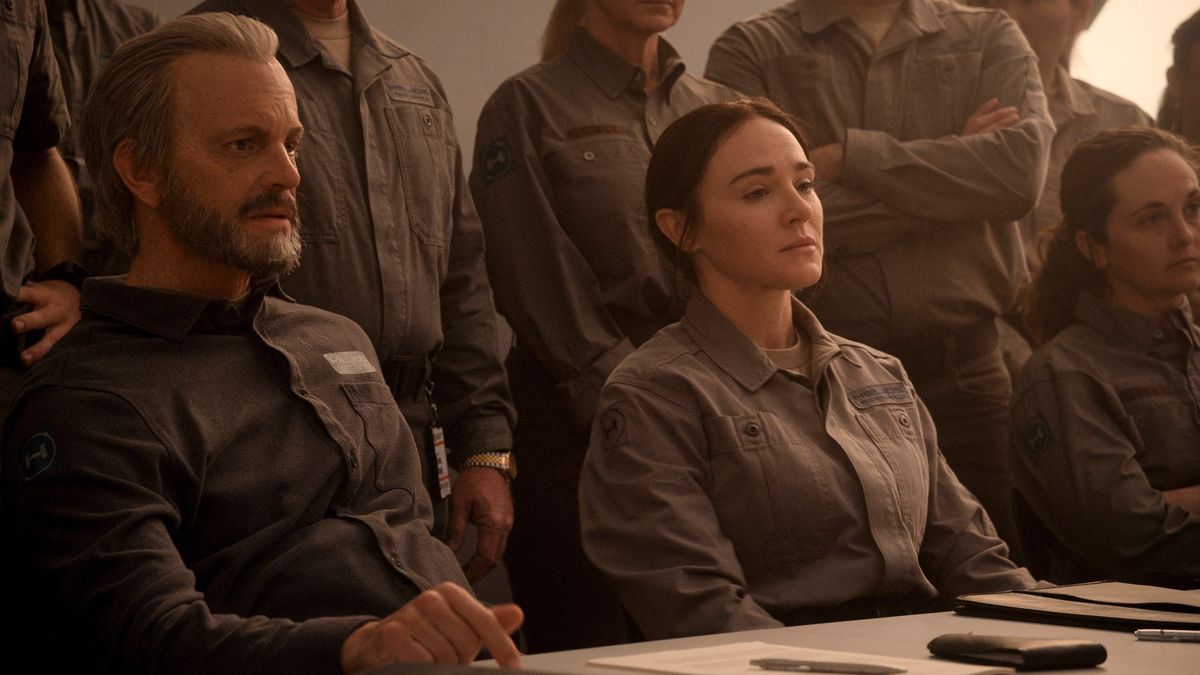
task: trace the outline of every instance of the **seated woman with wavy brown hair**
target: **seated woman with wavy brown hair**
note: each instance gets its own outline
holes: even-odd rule
[[[1050,234],[1041,270],[1031,289],[1025,318],[1031,331],[1041,344],[1019,378],[1014,403],[1013,465],[1024,544],[1031,569],[1040,576],[1059,583],[1105,578],[1186,587],[1200,584],[1200,336],[1185,298],[1200,285],[1200,157],[1182,138],[1158,130],[1130,127],[1101,133],[1077,147],[1063,168],[1061,191],[1062,221]]]

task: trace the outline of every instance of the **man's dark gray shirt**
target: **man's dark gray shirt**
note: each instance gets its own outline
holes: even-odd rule
[[[421,481],[412,437],[379,373],[379,363],[367,337],[351,320],[281,298],[260,284],[240,309],[230,302],[130,286],[114,277],[88,280],[82,295],[83,320],[30,374],[4,427],[3,490],[37,607],[59,622],[60,639],[101,672],[338,672],[341,644],[347,635],[371,617],[388,615],[423,590],[445,580],[466,584],[452,552],[430,535],[431,507]]]

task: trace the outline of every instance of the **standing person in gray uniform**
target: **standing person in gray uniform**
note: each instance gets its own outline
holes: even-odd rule
[[[298,161],[304,180],[298,194],[307,247],[302,265],[280,283],[300,301],[347,316],[363,327],[376,347],[388,382],[417,442],[429,491],[439,512],[436,530],[458,549],[468,520],[479,528],[475,554],[467,566],[468,579],[478,580],[499,561],[513,519],[510,492],[513,409],[498,349],[495,315],[483,257],[483,234],[468,192],[448,104],[438,80],[421,59],[372,28],[354,0],[206,0],[192,12],[225,11],[252,16],[271,26],[279,36],[279,59],[294,84],[306,135],[306,149]],[[461,471],[452,492],[446,451]]]
[[[488,238],[488,268],[500,310],[516,331],[516,344],[507,364],[520,417],[515,439],[524,479],[513,486],[516,521],[506,561],[514,596],[530,611],[523,633],[530,651],[551,651],[625,641],[621,605],[580,549],[577,493],[578,477],[600,388],[616,364],[678,314],[688,287],[675,287],[670,269],[659,261],[649,238],[641,196],[651,149],[666,125],[700,104],[736,98],[736,92],[688,74],[676,50],[658,34],[674,25],[683,9],[683,0],[656,4],[617,0],[558,0],[545,30],[543,61],[502,83],[480,116],[471,186]]]
[[[1016,546],[1007,455],[1007,409],[1012,384],[998,345],[996,317],[1011,308],[1028,271],[1017,221],[1035,206],[1042,186],[1052,132],[1034,55],[1016,24],[997,11],[966,7],[943,0],[908,0],[886,3],[863,0],[796,0],[732,26],[713,44],[707,76],[753,95],[765,95],[805,122],[815,145],[811,154],[828,214],[827,283],[812,308],[830,330],[898,355],[937,425],[940,447],[959,478],[984,504],[1004,539]]]
[[[82,113],[84,102],[92,83],[117,47],[123,42],[146,32],[161,23],[159,15],[142,7],[112,0],[46,0],[50,32],[67,102],[69,113],[77,119]],[[84,266],[93,273],[122,273],[128,269],[128,255],[114,250],[113,243],[102,239],[92,228],[93,196],[92,182],[83,159],[80,125],[75,123],[58,148],[75,179],[79,193],[84,225]]]
[[[44,5],[40,2],[6,2],[0,10],[0,96],[0,410],[6,408],[25,368],[39,361],[79,319],[79,288],[86,273],[78,262],[82,259],[79,207],[70,173],[56,147],[68,131],[68,114],[50,37]]]
[[[1037,207],[1020,221],[1030,270],[1038,266],[1038,248],[1042,233],[1059,221],[1059,182],[1063,163],[1078,144],[1103,130],[1131,125],[1152,126],[1152,119],[1134,103],[1084,81],[1072,77],[1069,70],[1070,53],[1079,34],[1084,30],[1093,9],[1093,0],[1043,0],[1031,3],[1020,0],[975,0],[970,4],[1000,8],[1017,22],[1038,57],[1040,75],[1056,131],[1052,141],[1045,185]],[[998,324],[1006,362],[1012,374],[1016,374],[1031,352],[1027,339],[1006,321]],[[1006,318],[1019,325],[1019,317],[1013,316]]]

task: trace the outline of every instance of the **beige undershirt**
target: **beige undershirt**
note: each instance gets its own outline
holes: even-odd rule
[[[352,37],[348,10],[339,17],[332,19],[314,17],[301,12],[294,12],[306,29],[310,36],[323,45],[337,63],[349,72],[351,68],[351,51]]]
[[[782,349],[762,349],[763,353],[779,368],[803,375],[807,375],[807,366],[811,358],[811,345],[798,331],[795,335],[795,345]]]
[[[877,4],[867,4],[851,3],[835,0],[835,4],[852,19],[857,26],[868,38],[876,49],[890,28],[901,8],[902,0]]]

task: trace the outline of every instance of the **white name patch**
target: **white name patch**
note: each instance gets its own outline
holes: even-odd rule
[[[324,353],[324,358],[331,364],[337,373],[345,375],[355,375],[375,372],[376,368],[362,352],[358,351]]]

